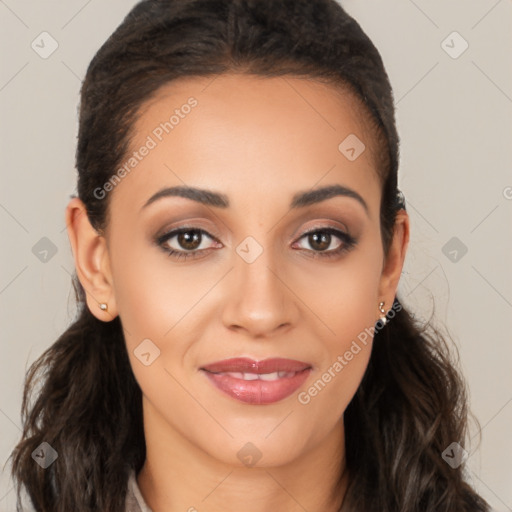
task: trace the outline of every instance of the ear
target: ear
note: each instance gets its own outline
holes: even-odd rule
[[[384,301],[384,309],[387,311],[392,307],[394,300],[405,259],[406,252],[408,247],[410,232],[409,217],[407,213],[404,209],[400,209],[397,215],[394,230],[393,239],[390,245],[389,253],[385,260],[380,280],[379,289],[379,293],[380,301]]]
[[[117,311],[113,289],[108,250],[106,239],[95,230],[90,223],[84,203],[79,199],[75,197],[68,204],[65,215],[68,235],[71,245],[78,278],[86,293],[86,300],[90,311],[99,320],[107,322],[113,320],[117,315]],[[105,311],[100,309],[100,303],[106,303],[109,308]]]

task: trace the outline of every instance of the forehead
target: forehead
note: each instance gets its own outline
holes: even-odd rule
[[[136,133],[147,132],[150,127],[146,122],[160,119],[174,108],[178,110],[191,96],[197,99],[203,116],[215,113],[220,121],[224,117],[219,110],[231,116],[236,120],[236,114],[244,118],[249,113],[251,121],[270,131],[277,120],[289,123],[289,131],[294,121],[308,118],[314,130],[318,124],[333,131],[342,131],[350,125],[361,133],[366,132],[367,128],[365,121],[366,113],[360,99],[347,87],[323,83],[313,78],[292,76],[270,77],[241,73],[227,73],[221,75],[202,77],[181,77],[158,88],[148,100],[143,101],[139,108],[138,115],[133,127]],[[270,109],[273,109],[272,115],[268,116]]]
[[[377,196],[379,191],[370,138],[358,101],[352,93],[314,80],[287,76],[270,78],[241,74],[229,74],[213,77],[187,77],[169,83],[157,90],[152,97],[141,105],[132,132],[129,154],[149,144],[153,147],[116,189],[114,198],[122,193],[131,205],[141,206],[149,196],[163,186],[188,185],[219,190],[221,186],[228,194],[243,195],[262,191],[262,199],[271,197],[265,193],[277,189],[286,191],[286,202],[296,189],[304,190],[319,185],[340,183]],[[346,140],[367,147],[357,159],[350,161],[340,148]]]

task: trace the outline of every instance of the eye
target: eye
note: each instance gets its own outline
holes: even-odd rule
[[[304,234],[299,240],[306,239],[307,242],[313,249],[307,252],[311,252],[313,257],[329,258],[338,256],[352,249],[357,243],[353,237],[343,231],[333,228],[325,227],[323,228],[317,228]],[[333,249],[332,246],[336,239],[340,240]],[[332,250],[328,250],[330,246]]]
[[[189,227],[183,227],[164,234],[156,239],[156,244],[160,247],[171,257],[177,260],[185,260],[200,257],[204,252],[208,252],[212,247],[209,247],[205,239],[209,239],[219,244],[221,243],[214,237],[201,228]],[[302,235],[299,240],[305,239],[312,249],[304,249],[315,258],[333,258],[351,250],[358,243],[353,237],[342,231],[334,228],[326,227],[322,227],[310,231]],[[201,247],[205,243],[206,247]],[[332,249],[333,244],[336,246]],[[337,238],[337,245],[335,242]]]
[[[197,257],[210,248],[206,247],[201,247],[206,238],[217,241],[217,240],[202,229],[190,227],[183,227],[169,232],[157,238],[156,243],[171,257],[178,259],[185,259]],[[170,242],[176,237],[173,248]]]

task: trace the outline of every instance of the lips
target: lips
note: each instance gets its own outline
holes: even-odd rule
[[[304,370],[312,366],[307,363],[295,360],[279,358],[275,358],[257,361],[247,358],[234,358],[212,363],[201,368],[205,370],[214,373],[219,373],[236,372],[258,374],[258,375],[279,372],[296,372]]]
[[[222,392],[241,402],[252,404],[269,404],[286,398],[299,388],[308,377],[312,369],[309,363],[289,359],[275,358],[258,361],[247,358],[234,358],[210,364],[201,368],[211,383]]]

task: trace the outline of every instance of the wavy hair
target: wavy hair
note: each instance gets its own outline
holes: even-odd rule
[[[162,86],[181,77],[201,77],[232,73],[245,73],[262,77],[289,76],[309,78],[333,85],[336,91],[355,96],[372,135],[372,148],[382,188],[380,220],[384,254],[389,249],[397,214],[397,177],[399,157],[399,139],[395,125],[393,92],[379,52],[358,24],[335,0],[144,0],[137,3],[91,60],[81,90],[76,165],[78,172],[77,196],[84,202],[91,225],[102,235],[109,221],[109,196],[100,200],[94,192],[109,180],[128,153],[133,127],[142,106]],[[129,470],[141,470],[146,454],[142,414],[142,394],[131,369],[119,318],[102,323],[88,310],[83,289],[75,273],[73,281],[78,307],[76,320],[30,367],[26,375],[22,406],[23,436],[10,455],[20,511],[20,493],[24,485],[37,512],[123,511]],[[444,336],[429,323],[420,327],[396,297],[394,318],[376,333],[369,365],[358,390],[344,413],[346,432],[346,467],[350,478],[344,504],[352,512],[488,512],[488,505],[464,479],[463,465],[453,468],[442,459],[442,452],[454,441],[463,444],[467,435],[468,415],[465,383],[457,368],[457,361]],[[36,464],[31,454],[45,441],[58,453],[58,458],[45,469]]]

